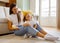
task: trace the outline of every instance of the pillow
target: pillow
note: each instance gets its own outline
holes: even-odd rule
[[[3,6],[0,6],[0,18],[5,18],[4,6],[3,8]]]
[[[4,7],[5,16],[8,17],[9,15],[9,7]]]

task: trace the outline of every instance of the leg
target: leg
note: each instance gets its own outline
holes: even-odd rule
[[[38,23],[37,25],[37,30],[41,32],[42,34],[46,35],[48,33],[44,31],[39,25]]]
[[[41,33],[45,35],[45,37],[44,38],[48,40],[58,40],[58,37],[55,37],[51,35],[46,32],[37,24],[37,30],[41,32]]]
[[[29,26],[28,26],[23,29],[26,29],[28,33],[29,33],[33,36],[38,36],[44,38],[45,35],[41,33],[37,30]]]
[[[20,36],[25,34],[26,33],[30,33],[32,35],[38,36],[44,38],[48,40],[54,40],[59,39],[55,37],[47,37],[43,34],[41,33],[37,30],[29,26],[27,27],[22,27],[24,26],[20,27],[19,26],[19,30],[15,30],[14,34],[15,32],[15,36],[16,35]],[[53,38],[54,39],[52,39],[52,38]]]
[[[26,31],[23,26],[18,26],[19,28],[19,30],[15,30],[14,33],[15,35],[20,36],[24,35],[26,32]]]

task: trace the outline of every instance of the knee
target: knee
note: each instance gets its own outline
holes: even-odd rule
[[[30,26],[25,26],[25,28],[33,28]]]

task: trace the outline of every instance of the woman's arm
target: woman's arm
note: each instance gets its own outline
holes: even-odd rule
[[[8,21],[8,29],[12,31],[13,30],[18,30],[18,28],[13,26],[12,28],[12,22],[10,21]]]
[[[11,21],[8,20],[8,29],[11,30],[12,30],[12,25]]]

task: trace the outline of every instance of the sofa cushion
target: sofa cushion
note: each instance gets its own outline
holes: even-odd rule
[[[5,16],[8,17],[9,15],[9,7],[4,7]]]
[[[0,6],[0,18],[5,18],[5,16],[4,7]]]

